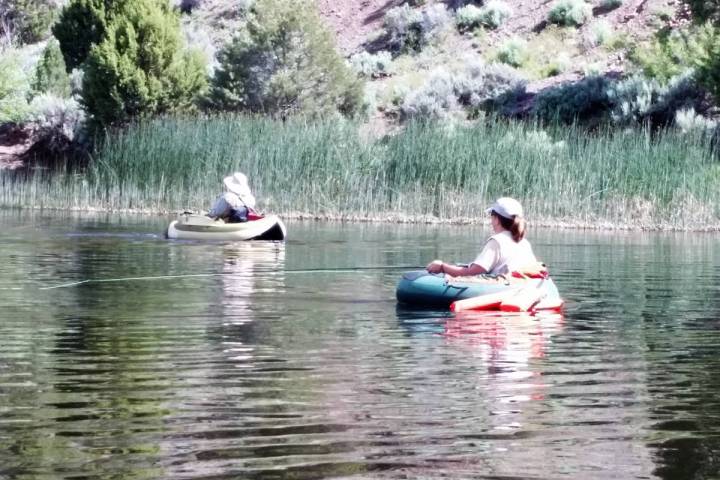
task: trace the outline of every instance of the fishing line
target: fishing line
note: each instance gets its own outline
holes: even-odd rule
[[[114,283],[121,282],[144,281],[191,278],[213,277],[224,276],[237,276],[240,272],[222,272],[218,273],[181,274],[173,275],[147,276],[97,279],[87,279],[45,287],[40,287],[39,290],[48,290],[73,287],[93,283]],[[349,273],[361,271],[405,270],[420,269],[425,268],[418,266],[372,266],[368,267],[319,268],[315,269],[270,270],[259,270],[253,273]]]

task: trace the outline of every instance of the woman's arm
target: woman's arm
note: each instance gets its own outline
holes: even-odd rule
[[[426,267],[429,273],[445,273],[452,276],[470,276],[484,274],[488,272],[484,268],[474,263],[467,266],[459,266],[445,263],[439,260],[435,260]]]

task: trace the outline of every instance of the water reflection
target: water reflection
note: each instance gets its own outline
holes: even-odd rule
[[[530,359],[544,357],[552,336],[562,333],[563,323],[563,315],[559,313],[549,313],[541,312],[537,314],[475,311],[457,312],[446,320],[444,333],[445,337],[475,347],[487,354],[489,364],[507,359],[516,364],[527,364]]]
[[[242,324],[253,320],[253,305],[258,296],[271,295],[280,295],[284,287],[285,280],[283,272],[285,268],[285,242],[244,242],[225,245],[221,248],[223,263],[220,277],[222,286],[220,303],[223,307],[223,317],[225,321],[234,324]]]
[[[717,477],[720,418],[720,331],[719,324],[720,241],[714,236],[607,234],[580,232],[534,232],[533,237],[569,305],[563,318],[403,310],[392,298],[399,271],[331,271],[335,268],[375,265],[417,265],[433,257],[464,258],[488,232],[481,228],[428,226],[295,224],[290,243],[209,244],[198,242],[168,242],[150,235],[166,226],[166,218],[14,216],[0,212],[11,228],[2,239],[7,262],[0,262],[0,337],[0,478],[279,478],[573,478],[592,479],[623,478],[701,479]],[[41,291],[35,287],[93,278],[165,276],[162,280],[80,284],[72,288]]]

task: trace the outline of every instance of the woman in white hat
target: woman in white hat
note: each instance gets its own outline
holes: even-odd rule
[[[445,273],[452,276],[468,276],[484,274],[499,275],[506,275],[530,265],[536,264],[537,260],[530,244],[524,237],[525,233],[525,222],[521,205],[517,200],[507,197],[501,197],[485,212],[491,215],[491,224],[494,232],[474,261],[467,266],[459,266],[445,263],[439,260],[435,260],[426,267],[429,273]]]
[[[221,219],[229,223],[235,223],[246,222],[248,219],[248,213],[255,208],[255,199],[249,187],[247,178],[243,173],[237,172],[232,175],[225,177],[223,181],[226,191],[217,198],[209,212],[208,216],[215,219]]]

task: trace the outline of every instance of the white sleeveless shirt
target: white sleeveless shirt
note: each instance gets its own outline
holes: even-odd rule
[[[520,269],[537,261],[530,244],[527,239],[523,238],[519,243],[514,241],[510,232],[506,230],[490,237],[481,251],[472,263],[482,267],[490,274],[499,274],[506,275],[512,272]]]

